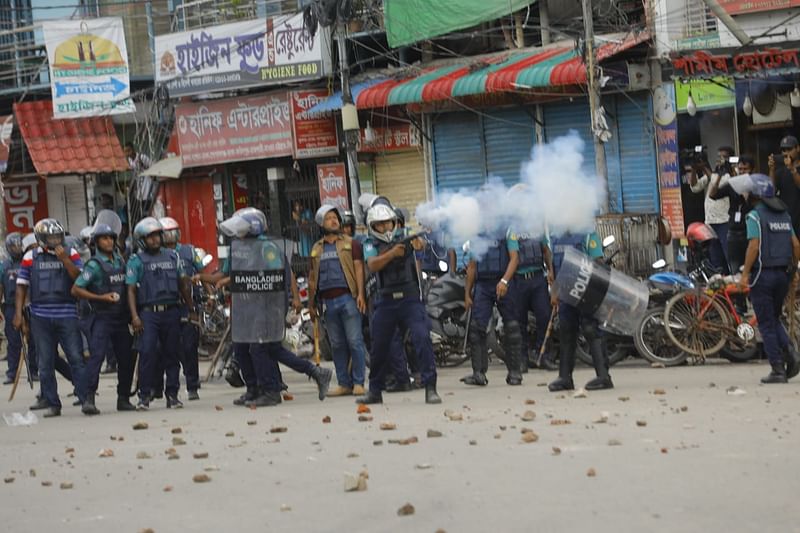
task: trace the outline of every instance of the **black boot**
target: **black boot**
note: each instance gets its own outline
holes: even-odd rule
[[[233,400],[233,404],[239,406],[245,406],[249,402],[253,401],[258,395],[258,391],[257,387],[248,387],[245,393],[238,398]]]
[[[128,397],[118,397],[117,404],[117,411],[133,411],[137,409],[130,401]]]
[[[282,401],[281,395],[281,391],[268,391],[260,390],[259,395],[254,399],[246,404],[249,407],[266,407],[279,405]]]
[[[800,373],[800,354],[794,348],[791,342],[784,352],[784,358],[786,362],[786,374],[787,380],[791,379]]]
[[[318,389],[318,396],[320,401],[324,400],[328,392],[333,373],[330,369],[317,366],[311,371],[310,377],[316,382]]]
[[[414,388],[409,380],[402,381],[398,380],[394,380],[396,381],[391,385],[386,387],[385,392],[389,393],[402,392],[406,392],[410,391]]]
[[[46,409],[50,407],[50,405],[47,400],[46,401],[43,397],[39,396],[34,404],[29,407],[30,410],[39,410]]]
[[[519,323],[515,321],[510,321],[504,324],[505,338],[506,365],[508,370],[506,384],[514,386],[522,384],[522,376],[520,371],[522,356],[522,338]]]
[[[768,375],[761,379],[761,383],[768,384],[783,383],[787,383],[787,376],[786,371],[784,367],[784,363],[771,363],[771,371]]]
[[[173,408],[179,409],[184,407],[183,403],[179,399],[177,394],[172,395],[166,395],[166,406],[168,409]]]
[[[473,373],[461,379],[461,381],[468,385],[486,386],[488,382],[486,375],[488,367],[488,354],[486,333],[485,328],[481,328],[475,321],[471,321],[468,337]]]
[[[365,395],[356,398],[356,404],[363,404],[367,405],[372,404],[383,404],[381,391],[375,392],[369,389]]]
[[[442,399],[438,394],[436,388],[436,382],[434,381],[425,385],[425,404],[442,404]]]
[[[614,387],[609,374],[609,364],[604,340],[597,335],[590,337],[586,336],[589,341],[589,346],[593,362],[597,377],[589,381],[585,386],[586,390],[595,390],[610,389]]]
[[[572,373],[574,366],[575,351],[577,347],[577,331],[565,324],[562,324],[559,332],[560,342],[559,377],[548,385],[549,391],[553,392],[569,390],[574,390],[574,383],[572,377]]]
[[[90,393],[82,404],[81,412],[84,414],[89,416],[101,414],[100,413],[95,404],[95,395],[92,393]]]

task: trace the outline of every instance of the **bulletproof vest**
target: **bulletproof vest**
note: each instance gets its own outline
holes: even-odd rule
[[[377,279],[377,291],[380,296],[395,297],[401,295],[405,297],[421,297],[415,257],[413,250],[410,246],[405,246],[405,257],[393,259],[383,270],[376,273]],[[377,250],[381,254],[394,247],[395,243],[386,243],[380,242]]]
[[[106,315],[123,315],[128,314],[126,276],[126,266],[124,261],[121,261],[121,266],[116,267],[109,262],[97,258],[93,258],[89,261],[99,264],[102,272],[101,281],[88,289],[95,294],[105,294],[113,292],[120,295],[120,299],[117,303],[113,304],[102,302],[92,302],[92,307],[97,314]]]
[[[30,282],[30,301],[34,304],[75,304],[75,299],[70,295],[73,282],[62,262],[53,254],[40,252],[37,248],[33,253],[34,256]]]
[[[15,305],[16,284],[18,273],[20,266],[20,262],[8,259],[3,262],[4,271],[3,272],[2,283],[4,291],[4,305]]]
[[[335,243],[324,243],[323,248],[323,252],[320,259],[318,290],[320,292],[332,289],[344,288],[348,288],[347,280],[341,264]]]
[[[776,212],[761,204],[757,208],[760,220],[760,262],[763,267],[788,267],[792,261],[792,224],[790,215],[786,211]]]
[[[155,255],[144,251],[137,254],[143,264],[143,275],[137,290],[137,305],[142,306],[161,304],[173,304],[179,301],[179,288],[178,257],[174,251],[161,248]]]
[[[525,234],[517,234],[519,249],[519,263],[518,268],[530,268],[534,267],[539,268],[543,267],[544,258],[541,243],[539,239],[534,239],[531,235]]]
[[[439,272],[439,261],[444,261],[448,262],[447,249],[441,244],[437,238],[440,235],[432,234],[428,241],[428,244],[423,251],[421,259],[421,267],[423,271],[430,272]]]
[[[510,260],[505,239],[494,240],[485,254],[477,263],[477,276],[479,280],[497,280],[504,275],[509,264]]]
[[[586,235],[580,234],[566,234],[554,240],[552,249],[553,255],[553,266],[555,271],[558,272],[562,263],[565,249],[568,248],[574,248],[585,254],[586,250],[585,248]]]
[[[188,277],[191,277],[198,273],[194,261],[194,247],[189,244],[181,244],[179,249],[176,250],[183,264],[183,270]]]

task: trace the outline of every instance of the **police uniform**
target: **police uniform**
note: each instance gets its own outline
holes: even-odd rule
[[[490,241],[489,249],[476,263],[476,280],[474,289],[470,328],[468,336],[472,351],[472,361],[473,375],[462,379],[466,384],[486,385],[485,375],[488,369],[487,329],[490,323],[495,304],[503,320],[505,360],[508,371],[506,382],[511,385],[521,384],[521,371],[522,335],[518,318],[518,314],[512,294],[515,289],[516,280],[512,278],[508,283],[508,291],[505,297],[497,298],[497,286],[505,274],[510,262],[509,252],[514,246],[509,245],[508,235]]]
[[[421,381],[426,387],[426,403],[437,403],[441,401],[435,391],[437,377],[432,344],[430,337],[430,327],[425,308],[422,301],[415,254],[410,244],[406,244],[406,254],[401,258],[395,258],[381,270],[374,273],[373,312],[371,318],[371,361],[369,380],[369,390],[367,396],[359,400],[365,403],[377,403],[381,401],[382,391],[385,387],[385,377],[387,366],[391,366],[392,348],[393,338],[395,343],[399,341],[398,327],[408,331],[420,364]],[[365,241],[364,250],[365,259],[379,256],[393,248],[394,242],[386,243],[371,237]],[[402,349],[402,346],[395,346],[395,350]],[[408,379],[404,375],[400,379]]]
[[[198,327],[190,322],[189,315],[194,309],[182,304],[181,311],[180,348],[179,356],[183,369],[187,391],[191,394],[196,393],[200,386],[198,353],[200,336]],[[190,278],[202,271],[204,266],[198,259],[193,245],[178,243],[175,249],[179,256],[186,276]],[[191,290],[193,303],[197,303],[199,296],[197,287],[193,285]]]
[[[510,294],[514,300],[517,309],[519,325],[524,340],[521,350],[521,368],[523,372],[527,372],[529,364],[527,355],[528,349],[528,317],[529,311],[533,311],[536,321],[536,334],[532,352],[538,356],[545,337],[551,313],[548,285],[544,272],[544,249],[549,246],[549,242],[524,233],[512,232],[508,239],[508,251],[517,251],[519,255],[519,263],[514,276],[514,291]]]
[[[780,319],[782,307],[789,288],[790,280],[789,269],[793,261],[792,238],[794,234],[790,214],[785,210],[773,210],[761,201],[746,217],[747,237],[748,241],[755,239],[760,241],[759,256],[756,262],[758,268],[750,277],[751,286],[749,295],[754,309],[763,341],[764,350],[774,372],[761,380],[765,383],[786,382],[787,377],[793,377],[797,372],[791,368],[785,369],[785,362],[793,356],[789,354],[790,341]],[[790,365],[797,365],[790,360]]]
[[[559,377],[548,386],[551,391],[566,390],[574,389],[572,374],[575,364],[575,353],[579,336],[579,332],[583,334],[589,344],[593,359],[600,358],[605,361],[595,361],[595,367],[600,378],[602,372],[610,383],[608,375],[608,360],[606,344],[597,320],[591,315],[583,314],[575,307],[561,300],[558,311],[559,317],[560,350]],[[574,248],[594,259],[603,258],[603,251],[600,239],[596,233],[587,234],[566,234],[556,239],[553,244],[553,260],[554,268],[557,273],[561,265],[566,248]],[[590,388],[588,383],[586,389]]]
[[[15,378],[22,346],[22,340],[21,333],[13,328],[13,319],[15,312],[15,302],[17,277],[21,262],[8,258],[0,264],[0,279],[2,280],[3,298],[3,315],[5,319],[4,331],[7,343],[7,361],[8,367],[6,373],[6,382],[11,383]]]
[[[130,314],[128,303],[126,280],[126,262],[115,250],[111,259],[105,253],[98,253],[88,261],[81,274],[75,281],[76,286],[98,295],[117,293],[120,299],[115,303],[85,301],[90,307],[93,320],[89,336],[90,358],[87,365],[88,383],[88,393],[91,397],[97,392],[102,363],[108,353],[113,353],[117,364],[118,381],[117,386],[118,410],[123,404],[128,405],[134,370],[134,363],[132,355],[132,337],[129,330]]]
[[[177,399],[179,388],[179,362],[178,358],[180,334],[180,279],[185,276],[182,264],[176,252],[162,247],[155,254],[145,250],[133,255],[127,263],[126,285],[136,286],[136,302],[144,328],[138,340],[139,358],[139,386],[140,406],[146,408],[153,393],[157,374],[160,370],[159,353],[166,373],[166,385],[165,392],[168,399]]]

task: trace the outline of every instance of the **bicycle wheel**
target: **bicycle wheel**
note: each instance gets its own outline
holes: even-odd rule
[[[652,363],[659,363],[669,367],[679,365],[686,360],[688,354],[676,346],[667,335],[664,323],[664,308],[657,307],[647,311],[634,334],[634,341],[637,351],[643,358]]]
[[[679,293],[674,296],[667,302],[664,312],[665,331],[675,346],[688,354],[704,357],[713,355],[720,351],[727,341],[730,333],[728,313],[717,301],[705,294],[692,291]]]

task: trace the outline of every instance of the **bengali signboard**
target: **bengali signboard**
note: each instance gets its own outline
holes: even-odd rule
[[[122,18],[108,18],[44,21],[42,25],[49,66],[54,118],[58,119],[129,113],[135,112],[135,108],[130,96],[128,56]]]
[[[345,163],[333,163],[331,164],[323,164],[317,165],[317,172],[319,184],[320,200],[320,204],[327,204],[338,207],[342,210],[349,209]]]
[[[22,181],[18,182],[14,181],[7,182],[3,185],[5,205],[5,213],[8,233],[17,232],[24,234],[31,232],[36,221],[48,217],[48,206],[46,192],[46,185],[44,179],[40,177],[36,180]]]
[[[358,150],[360,152],[374,152],[403,151],[421,147],[421,137],[418,129],[411,124],[404,124],[385,127],[372,128],[374,133],[374,137],[371,142],[367,142],[366,135],[366,130],[362,128]]]
[[[657,151],[658,156],[657,160],[661,206],[661,215],[669,221],[674,239],[683,237],[684,227],[681,193],[681,185],[679,167],[677,135],[677,114],[675,102],[674,84],[664,84],[654,90],[654,114]]]
[[[285,91],[255,96],[177,105],[176,110],[176,121],[181,155],[184,167],[190,167],[266,158],[280,157],[292,155],[292,138],[289,102]]]
[[[294,139],[294,153],[296,159],[330,156],[335,156],[339,154],[338,134],[335,116],[332,111],[316,113],[311,113],[307,111],[327,98],[329,93],[325,90],[311,90],[307,91],[297,91],[290,93]]]
[[[699,50],[689,54],[679,54],[672,57],[671,62],[675,71],[674,77],[709,78],[720,76],[749,77],[765,73],[776,74],[790,72],[797,72],[800,68],[800,49],[783,49],[771,47],[760,50],[737,53],[721,53],[713,54],[704,50]]]
[[[757,12],[777,10],[788,9],[800,6],[800,0],[719,0],[719,4],[731,15],[738,15]]]
[[[155,37],[155,69],[156,83],[166,83],[171,95],[178,96],[262,85],[283,84],[289,82],[322,78],[330,73],[330,31],[320,26],[313,37],[304,27],[302,13],[296,15],[257,19]]]

